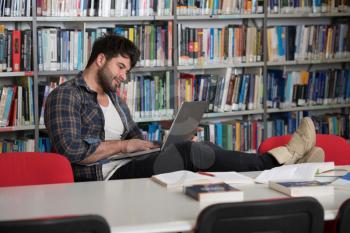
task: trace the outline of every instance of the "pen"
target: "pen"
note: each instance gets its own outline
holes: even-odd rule
[[[214,174],[206,172],[202,172],[200,171],[197,173],[202,175],[214,177]]]

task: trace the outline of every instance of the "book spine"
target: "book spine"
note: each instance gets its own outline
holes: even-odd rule
[[[16,72],[20,71],[21,55],[21,31],[17,30],[13,30],[12,33],[12,68],[13,72]]]

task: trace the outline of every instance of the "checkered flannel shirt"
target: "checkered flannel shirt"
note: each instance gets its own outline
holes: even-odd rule
[[[91,90],[87,85],[80,72],[76,78],[66,82],[55,89],[51,92],[46,101],[45,108],[45,114],[44,118],[46,127],[48,131],[51,142],[57,153],[61,154],[67,157],[72,164],[74,175],[76,181],[84,181],[103,180],[102,169],[102,164],[98,163],[90,166],[82,165],[78,163],[90,155],[95,152],[100,143],[104,140],[105,136],[104,127],[104,115],[97,101],[97,93]],[[115,93],[109,92],[108,94],[119,114],[124,125],[125,130],[121,137],[122,140],[136,138],[142,139],[142,133],[136,124],[132,119],[130,112],[125,102],[118,97]]]

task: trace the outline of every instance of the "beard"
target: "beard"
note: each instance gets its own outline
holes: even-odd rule
[[[108,70],[105,63],[105,65],[101,68],[97,71],[97,72],[99,83],[105,92],[109,92],[109,91],[113,92],[117,90],[117,85],[113,84],[114,77],[113,76]]]

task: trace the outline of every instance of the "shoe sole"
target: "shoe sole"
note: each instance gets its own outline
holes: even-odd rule
[[[309,153],[308,153],[302,158],[295,163],[311,163],[324,162],[325,158],[325,154],[324,150],[320,147],[313,147],[310,151]]]

